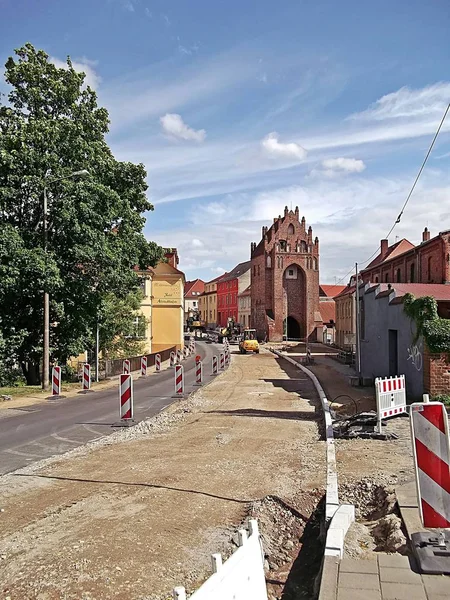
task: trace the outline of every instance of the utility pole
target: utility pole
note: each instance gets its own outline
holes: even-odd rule
[[[356,300],[356,308],[355,312],[356,316],[356,363],[358,378],[362,377],[361,376],[361,364],[360,341],[360,317],[359,294],[359,284],[358,263],[355,263],[356,277],[356,290],[355,294]]]
[[[44,324],[43,347],[43,361],[42,384],[42,390],[49,390],[49,293],[47,287],[47,264],[45,264],[44,291]],[[43,195],[43,238],[45,263],[47,263],[46,259],[47,255],[47,205],[47,190],[44,186]]]
[[[96,333],[95,355],[95,369],[96,375],[95,375],[97,384],[99,381],[99,323],[98,316],[97,314]]]

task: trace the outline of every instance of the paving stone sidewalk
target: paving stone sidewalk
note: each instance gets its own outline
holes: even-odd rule
[[[450,598],[450,577],[443,576],[418,574],[413,559],[401,555],[378,553],[375,559],[369,560],[361,560],[344,558],[339,566],[338,589],[338,600],[442,600]]]

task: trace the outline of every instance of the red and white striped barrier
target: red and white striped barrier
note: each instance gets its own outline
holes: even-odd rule
[[[450,528],[450,443],[447,413],[443,404],[438,402],[430,402],[428,403],[415,403],[411,405],[411,428],[416,477],[417,490],[419,501],[419,510],[423,526],[427,528]]]
[[[119,393],[120,403],[120,416],[121,422],[125,422],[133,420],[133,382],[131,374],[121,374],[120,377]]]
[[[212,359],[212,375],[217,375],[218,373],[218,358],[217,356],[213,356]]]
[[[159,353],[155,355],[155,368],[157,373],[161,372],[161,356]]]
[[[225,357],[224,353],[220,353],[220,370],[224,370],[225,366]]]
[[[176,363],[176,353],[172,351],[170,354],[170,366],[171,368],[175,367]]]
[[[202,362],[201,360],[197,360],[195,369],[196,375],[196,381],[195,385],[197,386],[201,386],[203,382],[203,369]]]
[[[146,377],[147,375],[147,356],[142,356],[141,359],[141,375],[142,377]]]
[[[54,366],[52,369],[52,396],[57,396],[61,395],[62,384],[61,381],[61,367],[59,366]]]
[[[123,362],[123,374],[130,374],[130,360],[126,359]]]
[[[190,353],[190,349],[188,345],[185,345],[183,351],[184,360],[188,358]]]
[[[181,349],[178,349],[177,352],[177,364],[181,364],[182,360],[183,354]]]
[[[175,370],[175,393],[176,397],[180,397],[183,396],[184,392],[184,367],[181,365],[176,365]]]
[[[83,366],[82,386],[82,390],[85,391],[89,391],[91,387],[91,365],[88,363],[84,363]]]
[[[378,431],[381,433],[381,420],[388,417],[396,416],[407,412],[406,407],[406,390],[405,375],[386,378],[376,378],[375,383],[377,410]]]

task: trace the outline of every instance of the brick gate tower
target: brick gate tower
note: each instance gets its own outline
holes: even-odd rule
[[[275,218],[271,228],[262,226],[262,239],[258,244],[251,242],[251,312],[252,326],[256,328],[258,337],[270,341],[281,341],[285,337],[289,339],[307,339],[311,341],[318,340],[317,329],[322,329],[322,321],[319,308],[319,241],[317,237],[313,240],[311,226],[306,230],[305,218],[299,219],[298,207],[293,211],[285,207],[283,217]]]

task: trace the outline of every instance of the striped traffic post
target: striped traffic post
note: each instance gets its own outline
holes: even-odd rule
[[[183,351],[184,360],[185,359],[187,359],[189,355],[189,347],[186,345],[185,344]]]
[[[410,418],[413,447],[417,492],[419,500],[419,510],[422,523],[425,528],[450,528],[450,445],[448,419],[444,404],[437,402],[428,402],[426,403],[413,403],[410,409],[411,420]]]
[[[220,370],[224,370],[225,368],[225,357],[224,353],[220,353]]]
[[[212,375],[218,375],[218,358],[217,356],[213,356],[212,359]]]
[[[62,387],[61,380],[61,367],[59,366],[54,366],[52,369],[52,396],[60,396]]]
[[[82,390],[85,391],[89,391],[91,387],[91,365],[88,363],[84,363],[83,366],[82,386]]]
[[[203,382],[203,369],[202,362],[200,359],[196,360],[196,379],[195,386],[201,386]]]
[[[131,426],[134,422],[133,416],[134,412],[133,401],[133,383],[132,374],[120,374],[119,387],[119,407],[120,421],[114,424],[114,426],[120,426],[124,427]]]
[[[155,355],[155,365],[156,373],[160,373],[161,371],[161,356],[159,353]]]
[[[123,374],[130,374],[130,368],[131,370],[130,364],[130,360],[126,359],[123,362]]]
[[[177,351],[177,364],[181,364],[182,360],[182,355],[183,357],[182,351],[183,350],[179,349]]]
[[[170,366],[171,368],[175,367],[176,363],[176,354],[173,350],[171,353],[170,351]]]
[[[176,365],[175,370],[175,396],[173,397],[179,398],[183,397],[184,393],[184,367],[181,365]]]
[[[142,356],[141,359],[141,375],[142,377],[146,377],[147,375],[147,356]]]

